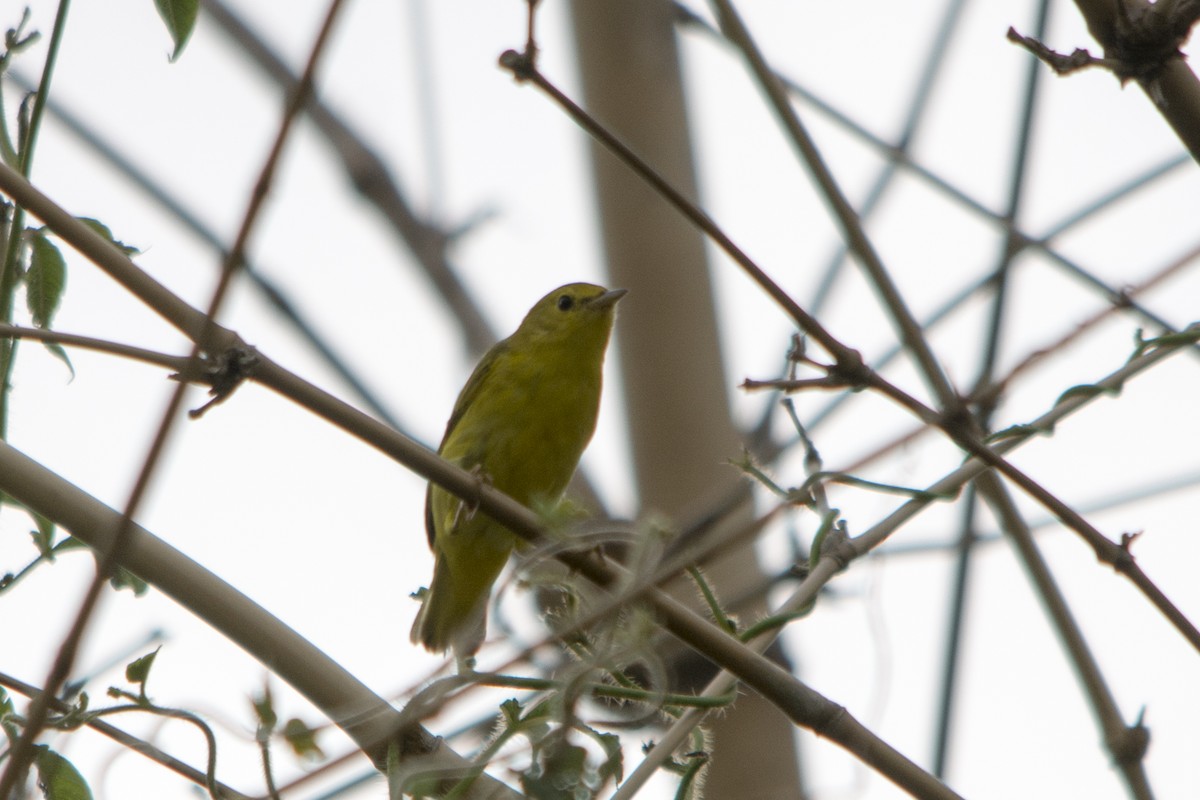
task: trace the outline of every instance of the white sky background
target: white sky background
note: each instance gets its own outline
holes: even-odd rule
[[[248,385],[201,421],[180,423],[140,522],[288,622],[378,692],[389,697],[439,665],[406,637],[416,606],[406,596],[431,574],[422,521],[423,482],[395,463],[267,391]],[[603,281],[580,132],[535,89],[517,86],[495,64],[500,51],[523,44],[524,4],[511,0],[426,3],[440,151],[436,165],[422,143],[410,3],[350,3],[322,65],[320,94],[380,151],[414,204],[454,226],[482,212],[496,212],[453,251],[462,279],[502,334],[547,290],[571,280]],[[298,128],[251,248],[253,263],[284,287],[415,436],[434,443],[469,368],[455,325],[375,212],[358,198],[307,122]],[[278,121],[282,100],[204,17],[179,63],[167,64],[168,38],[149,0],[74,5],[51,93],[232,239]],[[974,569],[950,786],[970,797],[1125,797],[1068,664],[1007,545],[984,547]],[[952,558],[943,555],[870,560],[834,581],[837,593],[788,637],[803,678],[918,762],[928,764]],[[837,241],[825,210],[736,59],[700,36],[683,37],[705,208],[781,284],[806,303]],[[1073,534],[1054,528],[1040,538],[1129,721],[1145,706],[1153,739],[1146,766],[1162,797],[1200,795],[1197,655],[1126,582],[1100,566]],[[158,369],[74,351],[75,379],[36,345],[21,346],[9,437],[24,452],[111,505],[123,505],[172,386]],[[757,2],[743,12],[771,62],[883,138],[896,136],[943,4]],[[1178,356],[1021,451],[1014,460],[1068,501],[1087,504],[1131,487],[1197,471],[1196,359]],[[1095,70],[1062,80],[1044,73],[1022,226],[1037,235],[1101,193],[1183,150],[1141,92]],[[1027,55],[1003,39],[1008,25],[1032,32],[1032,3],[970,4],[915,147],[921,162],[995,210],[1004,204]],[[263,668],[154,591],[107,597],[78,664],[82,673],[143,654],[138,642],[158,628],[167,636],[149,690],[160,703],[197,710],[225,726],[218,777],[248,793],[260,787],[254,747],[247,695],[263,684]],[[118,237],[145,250],[136,262],[195,306],[206,305],[218,260],[49,119],[38,146],[33,182],[73,214],[100,217]],[[1001,249],[995,228],[903,177],[868,230],[919,315],[992,267]],[[1060,241],[1062,250],[1117,287],[1134,282],[1195,243],[1200,180],[1190,163]],[[0,670],[40,683],[91,572],[90,559],[73,554],[0,597]],[[1194,488],[1089,517],[1108,536],[1145,529],[1135,551],[1143,568],[1186,613],[1200,608],[1195,529],[1200,493]],[[714,259],[731,395],[739,421],[757,420],[765,400],[733,389],[743,377],[774,377],[791,332],[786,320],[732,264]],[[67,294],[54,327],[179,354],[184,340],[87,262],[70,254]],[[1002,371],[1103,307],[1101,298],[1038,259],[1022,258],[1013,290]],[[1124,363],[1138,322],[1118,317],[1023,383],[997,417],[999,427],[1042,414],[1065,387],[1098,379]],[[56,742],[103,794],[121,796],[193,797],[177,778],[87,733]],[[348,391],[242,281],[221,320],[283,365],[345,398]],[[849,462],[909,423],[877,401],[859,397],[821,431],[818,443],[829,467]],[[870,292],[852,269],[822,319],[844,341],[874,356],[895,338]],[[899,790],[804,731],[798,738],[819,797],[894,798]],[[257,1],[237,9],[299,71],[326,3]],[[610,391],[587,463],[616,515],[635,513],[616,391]],[[860,199],[882,160],[801,105],[801,112],[851,199]],[[931,339],[960,388],[974,380],[988,307],[976,301]],[[543,71],[577,97],[562,2],[547,0],[538,18]],[[868,476],[921,487],[954,467],[959,456],[944,446],[913,446]],[[1200,281],[1193,269],[1144,300],[1180,328],[1197,317]],[[199,734],[182,726],[155,727],[131,716],[116,721],[197,765],[203,761]],[[0,573],[32,558],[25,517],[6,509],[0,517]],[[892,545],[950,540],[959,510],[937,507],[903,530]],[[836,498],[857,534],[896,507],[891,497],[842,492]],[[1073,6],[1057,4],[1047,41],[1061,51],[1091,44]],[[307,705],[274,680],[279,712],[319,721]],[[34,0],[33,25],[48,35],[56,4]],[[45,52],[42,45],[17,61],[20,72],[35,76]],[[92,697],[123,678],[119,666],[97,676]],[[0,4],[0,27],[16,24],[21,4]],[[907,365],[887,375],[920,393]],[[799,483],[800,465],[784,462],[780,480]],[[334,755],[348,746],[334,733],[321,742]],[[801,398],[802,414],[824,407],[824,398]],[[297,768],[279,751],[281,780]],[[379,780],[357,796],[386,796]],[[628,736],[630,770],[640,742]]]

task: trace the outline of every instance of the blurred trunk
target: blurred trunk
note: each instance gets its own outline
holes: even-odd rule
[[[708,499],[727,495],[742,479],[726,461],[741,454],[741,441],[731,421],[712,292],[702,235],[603,148],[592,142],[591,156],[611,286],[627,287],[631,293],[621,306],[615,343],[619,349],[641,509],[677,517]],[[585,107],[686,195],[696,197],[696,185],[671,4],[665,0],[574,0],[571,5]],[[792,725],[772,707],[752,693],[741,696],[732,712],[711,719],[716,740],[705,794],[715,798],[793,798],[801,796]],[[723,598],[742,597],[764,581],[752,547],[745,547],[704,567]],[[713,671],[701,668],[684,682],[703,685]],[[694,603],[695,589],[680,584],[676,594]],[[744,620],[762,612],[759,607],[739,609]],[[745,522],[753,512],[745,503]]]

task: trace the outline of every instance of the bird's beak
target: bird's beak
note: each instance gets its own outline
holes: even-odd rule
[[[605,293],[592,299],[589,304],[594,308],[603,309],[612,306],[626,294],[628,290],[620,288],[606,291]]]

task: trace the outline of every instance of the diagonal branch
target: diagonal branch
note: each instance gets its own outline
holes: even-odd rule
[[[1058,634],[1085,691],[1100,725],[1105,743],[1114,762],[1121,771],[1132,797],[1142,800],[1153,798],[1142,760],[1149,742],[1149,733],[1139,722],[1132,726],[1125,726],[1114,696],[1104,680],[1100,668],[1036,544],[1029,528],[1006,489],[993,473],[984,473],[976,481],[980,496],[989,506],[1017,551]]]
[[[477,305],[473,302],[448,259],[447,250],[453,237],[420,217],[412,208],[384,161],[368,145],[365,140],[318,98],[313,97],[306,105],[304,110],[324,136],[342,163],[346,173],[359,193],[376,207],[414,256],[445,303],[461,324],[469,350],[480,354],[496,341],[496,336]],[[286,92],[291,92],[297,84],[297,78],[279,56],[221,0],[202,0],[201,4],[208,15],[240,48],[247,57]]]
[[[723,31],[742,52],[775,113],[816,181],[842,229],[848,246],[868,274],[874,289],[879,294],[899,336],[920,368],[923,377],[946,414],[957,415],[961,402],[925,339],[923,331],[911,313],[866,234],[858,216],[841,190],[789,100],[782,84],[767,64],[760,50],[729,0],[712,0]]]
[[[344,731],[381,768],[386,763],[388,743],[398,742],[402,754],[434,757],[443,768],[463,772],[471,765],[418,725],[407,724],[400,713],[322,651],[242,593],[143,528],[133,524],[134,534],[120,551],[120,563],[216,629],[294,687]],[[0,441],[0,489],[53,520],[96,551],[112,550],[124,521],[124,516],[5,443]],[[495,783],[492,790],[505,786]]]

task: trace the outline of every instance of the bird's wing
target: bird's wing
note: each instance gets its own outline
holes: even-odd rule
[[[479,362],[459,394],[438,450],[441,454],[457,425],[481,392],[488,376],[492,371],[496,363],[506,357],[510,349],[509,339],[496,344]],[[432,549],[436,536],[432,506],[432,483],[427,487],[425,509],[425,521],[428,541]]]

